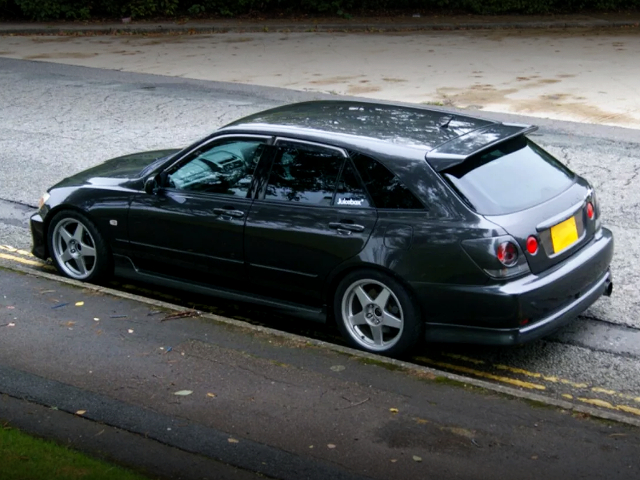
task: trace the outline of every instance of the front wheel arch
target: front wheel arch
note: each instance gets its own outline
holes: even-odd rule
[[[50,226],[53,219],[57,214],[63,211],[75,212],[76,213],[82,215],[90,220],[95,224],[95,222],[87,212],[75,206],[71,205],[62,204],[54,207],[47,211],[43,219],[43,234],[45,246],[45,255],[51,258],[51,253],[48,239]]]
[[[96,225],[92,218],[84,212],[76,208],[58,208],[49,212],[45,229],[46,247],[49,255],[57,269],[61,274],[77,280],[91,282],[98,282],[111,275],[113,268],[113,261],[111,251],[104,235]],[[75,238],[72,242],[81,245],[71,248],[68,240],[61,238],[69,234],[69,230],[82,235],[83,239]],[[68,258],[69,252],[83,258],[79,264],[77,259]],[[88,259],[92,262],[89,264],[84,260]],[[62,229],[68,229],[65,235]],[[83,228],[77,230],[78,225]],[[93,255],[87,252],[93,251]]]

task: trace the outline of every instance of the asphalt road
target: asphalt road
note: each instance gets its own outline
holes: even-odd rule
[[[318,98],[322,95],[267,88],[165,77],[5,59],[0,59],[0,245],[6,246],[0,254],[31,261],[12,249],[29,250],[30,240],[24,219],[47,187],[70,174],[98,163],[107,158],[134,151],[184,145],[201,137],[228,121],[255,111],[288,102]],[[488,114],[484,116],[542,125],[534,139],[566,162],[572,169],[590,179],[597,189],[605,224],[615,232],[616,254],[613,265],[614,293],[611,299],[602,298],[579,320],[550,339],[512,349],[498,349],[463,346],[426,346],[424,357],[416,361],[462,373],[532,389],[559,398],[567,398],[634,415],[640,415],[639,333],[640,325],[638,284],[640,247],[634,239],[639,230],[637,206],[640,202],[640,158],[637,153],[640,142],[640,131],[627,129],[542,120],[516,116]],[[214,307],[237,316],[231,307],[212,301]],[[250,309],[239,316],[261,315]]]

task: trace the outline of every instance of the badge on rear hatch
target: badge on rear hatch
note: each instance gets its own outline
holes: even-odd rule
[[[578,232],[574,215],[568,219],[552,227],[551,228],[551,236],[554,253],[557,253],[569,247],[578,240]]]

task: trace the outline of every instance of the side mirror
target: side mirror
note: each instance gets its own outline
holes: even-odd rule
[[[144,189],[147,194],[156,194],[159,188],[159,175],[154,175],[154,176],[147,178],[144,183]]]

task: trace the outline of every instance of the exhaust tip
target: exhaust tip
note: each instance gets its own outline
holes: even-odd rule
[[[613,287],[613,282],[609,282],[604,292],[604,295],[608,297],[610,297],[612,293]]]

